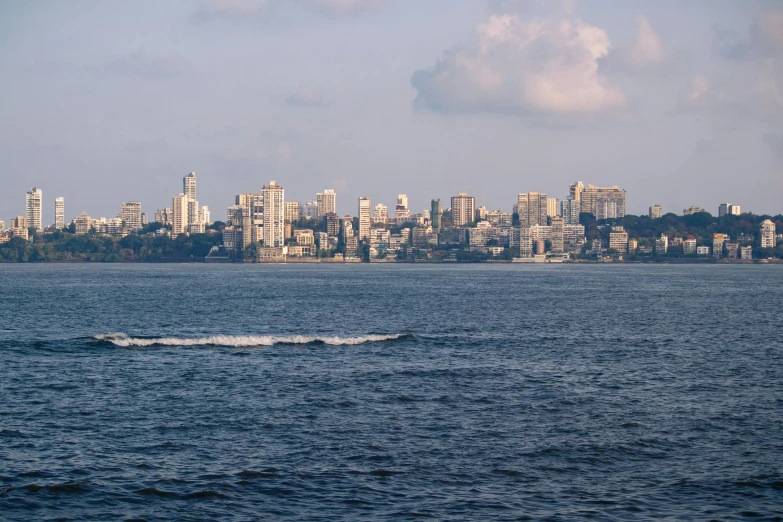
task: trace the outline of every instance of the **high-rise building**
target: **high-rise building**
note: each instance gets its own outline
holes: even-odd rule
[[[570,197],[561,201],[561,216],[564,218],[565,224],[574,225],[579,224],[580,202]]]
[[[323,217],[326,221],[327,227],[327,232],[328,236],[336,237],[339,235],[340,227],[340,220],[339,216],[335,213],[330,213]]]
[[[615,198],[601,198],[596,201],[594,214],[597,220],[616,219],[622,217],[620,214],[621,203],[619,199]]]
[[[728,203],[723,203],[719,205],[718,217],[721,217],[725,215],[741,215],[741,209],[739,205],[735,205]]]
[[[569,197],[578,203],[581,202],[581,195],[584,190],[583,182],[579,181],[569,186]]]
[[[160,223],[165,226],[170,226],[172,223],[172,209],[167,207],[167,208],[157,210],[155,214],[155,222]]]
[[[662,210],[662,206],[657,204],[650,207],[649,208],[649,217],[652,219],[657,219],[661,218],[663,214]]]
[[[358,214],[359,220],[359,227],[358,240],[361,241],[368,238],[371,224],[371,202],[370,197],[360,197],[359,202]]]
[[[598,202],[603,200],[602,209],[606,215],[614,217],[606,217],[602,219],[619,218],[624,217],[626,212],[626,194],[625,190],[621,189],[616,185],[609,187],[600,187],[592,185],[587,185],[581,192],[580,200],[581,212],[591,213],[598,218]]]
[[[285,238],[284,193],[284,188],[274,181],[270,181],[269,185],[264,186],[261,192],[263,208],[263,245],[266,247],[283,247]]]
[[[26,193],[26,219],[28,228],[33,228],[37,230],[42,230],[42,192],[39,188],[35,187]]]
[[[55,228],[59,230],[65,229],[64,218],[64,197],[57,197],[55,200]]]
[[[336,213],[336,192],[330,188],[321,193],[317,193],[316,197],[317,203],[317,219],[321,220],[325,218],[326,215]]]
[[[301,206],[298,202],[294,201],[285,201],[285,209],[284,216],[286,221],[290,223],[298,221],[300,218],[301,210]]]
[[[378,203],[374,208],[373,213],[373,222],[378,223],[385,223],[388,218],[388,207],[382,203]]]
[[[433,231],[437,234],[440,232],[442,225],[442,221],[443,211],[442,204],[440,199],[433,199],[431,202],[431,214],[430,212],[432,227]]]
[[[183,193],[187,199],[195,201],[197,199],[196,192],[196,176],[195,172],[191,172],[183,178]]]
[[[551,251],[555,254],[561,254],[565,252],[564,233],[564,219],[558,216],[550,217],[551,223]]]
[[[408,204],[408,198],[406,194],[399,194],[397,198],[397,203],[395,207],[395,217],[397,220],[398,224],[400,224],[408,219],[410,215]]]
[[[409,211],[408,196],[405,194],[399,194],[397,198],[397,208],[402,208]]]
[[[131,201],[122,204],[121,207],[120,217],[125,227],[129,228],[132,230],[138,230],[142,228],[141,216],[142,212],[140,202]]]
[[[518,202],[515,208],[515,212],[519,215],[520,226],[527,227],[538,225],[545,226],[547,223],[547,217],[548,199],[546,194],[535,192],[532,192],[518,195]]]
[[[472,223],[475,219],[475,198],[464,193],[460,193],[459,195],[451,198],[452,221],[453,227],[463,227]]]
[[[560,207],[558,198],[547,198],[547,217],[551,218],[561,216],[560,211]]]
[[[768,219],[761,223],[760,228],[760,244],[761,248],[774,248],[776,245],[776,227],[775,223]]]
[[[205,227],[212,225],[211,219],[211,215],[208,206],[204,206],[199,209],[199,222]]]
[[[729,235],[721,233],[715,233],[713,236],[713,257],[717,259],[723,257],[723,252],[724,246],[730,239]]]
[[[308,219],[316,219],[317,221],[318,215],[318,206],[317,202],[313,201],[307,201],[306,204],[301,207],[301,217]]]
[[[171,222],[172,228],[171,233],[172,237],[176,237],[177,235],[186,233],[188,229],[188,199],[183,192],[174,197],[172,203],[172,215]]]

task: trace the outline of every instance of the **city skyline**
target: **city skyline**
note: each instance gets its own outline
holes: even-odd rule
[[[82,211],[109,216],[122,201],[143,201],[149,209],[167,206],[171,173],[195,171],[202,175],[200,204],[215,208],[241,190],[257,190],[269,179],[283,180],[290,198],[306,203],[313,187],[332,187],[341,194],[338,215],[351,211],[360,195],[391,206],[397,193],[410,192],[410,209],[426,209],[432,197],[446,201],[459,191],[470,194],[490,208],[506,208],[505,194],[538,191],[564,200],[558,188],[580,178],[601,186],[618,184],[637,196],[628,200],[628,213],[643,214],[653,202],[675,212],[693,205],[711,209],[716,201],[736,201],[756,213],[775,214],[783,187],[782,74],[781,10],[778,2],[639,2],[569,3],[434,1],[417,3],[382,1],[205,1],[188,4],[176,2],[114,6],[93,2],[32,4],[13,3],[0,6],[0,29],[4,43],[0,58],[7,95],[0,103],[7,124],[0,133],[0,215],[17,215],[17,194],[37,185],[65,199],[69,217]],[[534,48],[581,68],[560,72],[562,106],[522,88],[533,78],[514,76],[520,70],[543,74],[542,57],[533,50],[510,53],[509,43],[524,39],[532,26],[541,27]],[[456,55],[511,90],[484,88],[453,60]],[[440,80],[450,73],[457,97],[448,97]],[[577,34],[594,34],[597,48],[584,48]],[[581,82],[589,96],[574,96],[570,81]]]

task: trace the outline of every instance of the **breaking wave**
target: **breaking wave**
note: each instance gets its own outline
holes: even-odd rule
[[[303,336],[235,336],[221,335],[197,338],[162,337],[158,338],[144,337],[132,337],[122,333],[96,335],[93,339],[122,347],[178,346],[209,346],[242,347],[272,346],[282,344],[304,345],[308,344],[345,345],[358,345],[368,343],[388,341],[412,337],[410,334],[370,335],[353,337]]]

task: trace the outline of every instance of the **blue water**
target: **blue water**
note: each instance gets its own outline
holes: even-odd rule
[[[546,519],[783,519],[783,352],[780,315],[783,308],[783,266],[558,266],[248,265],[4,265],[0,275],[0,520],[115,520],[400,519],[495,520]]]

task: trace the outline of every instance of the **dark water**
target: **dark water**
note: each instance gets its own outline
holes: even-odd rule
[[[489,520],[550,519],[779,519],[783,516],[783,352],[780,315],[783,304],[783,266],[195,266],[38,266],[0,266],[0,519],[102,520],[409,519]]]

